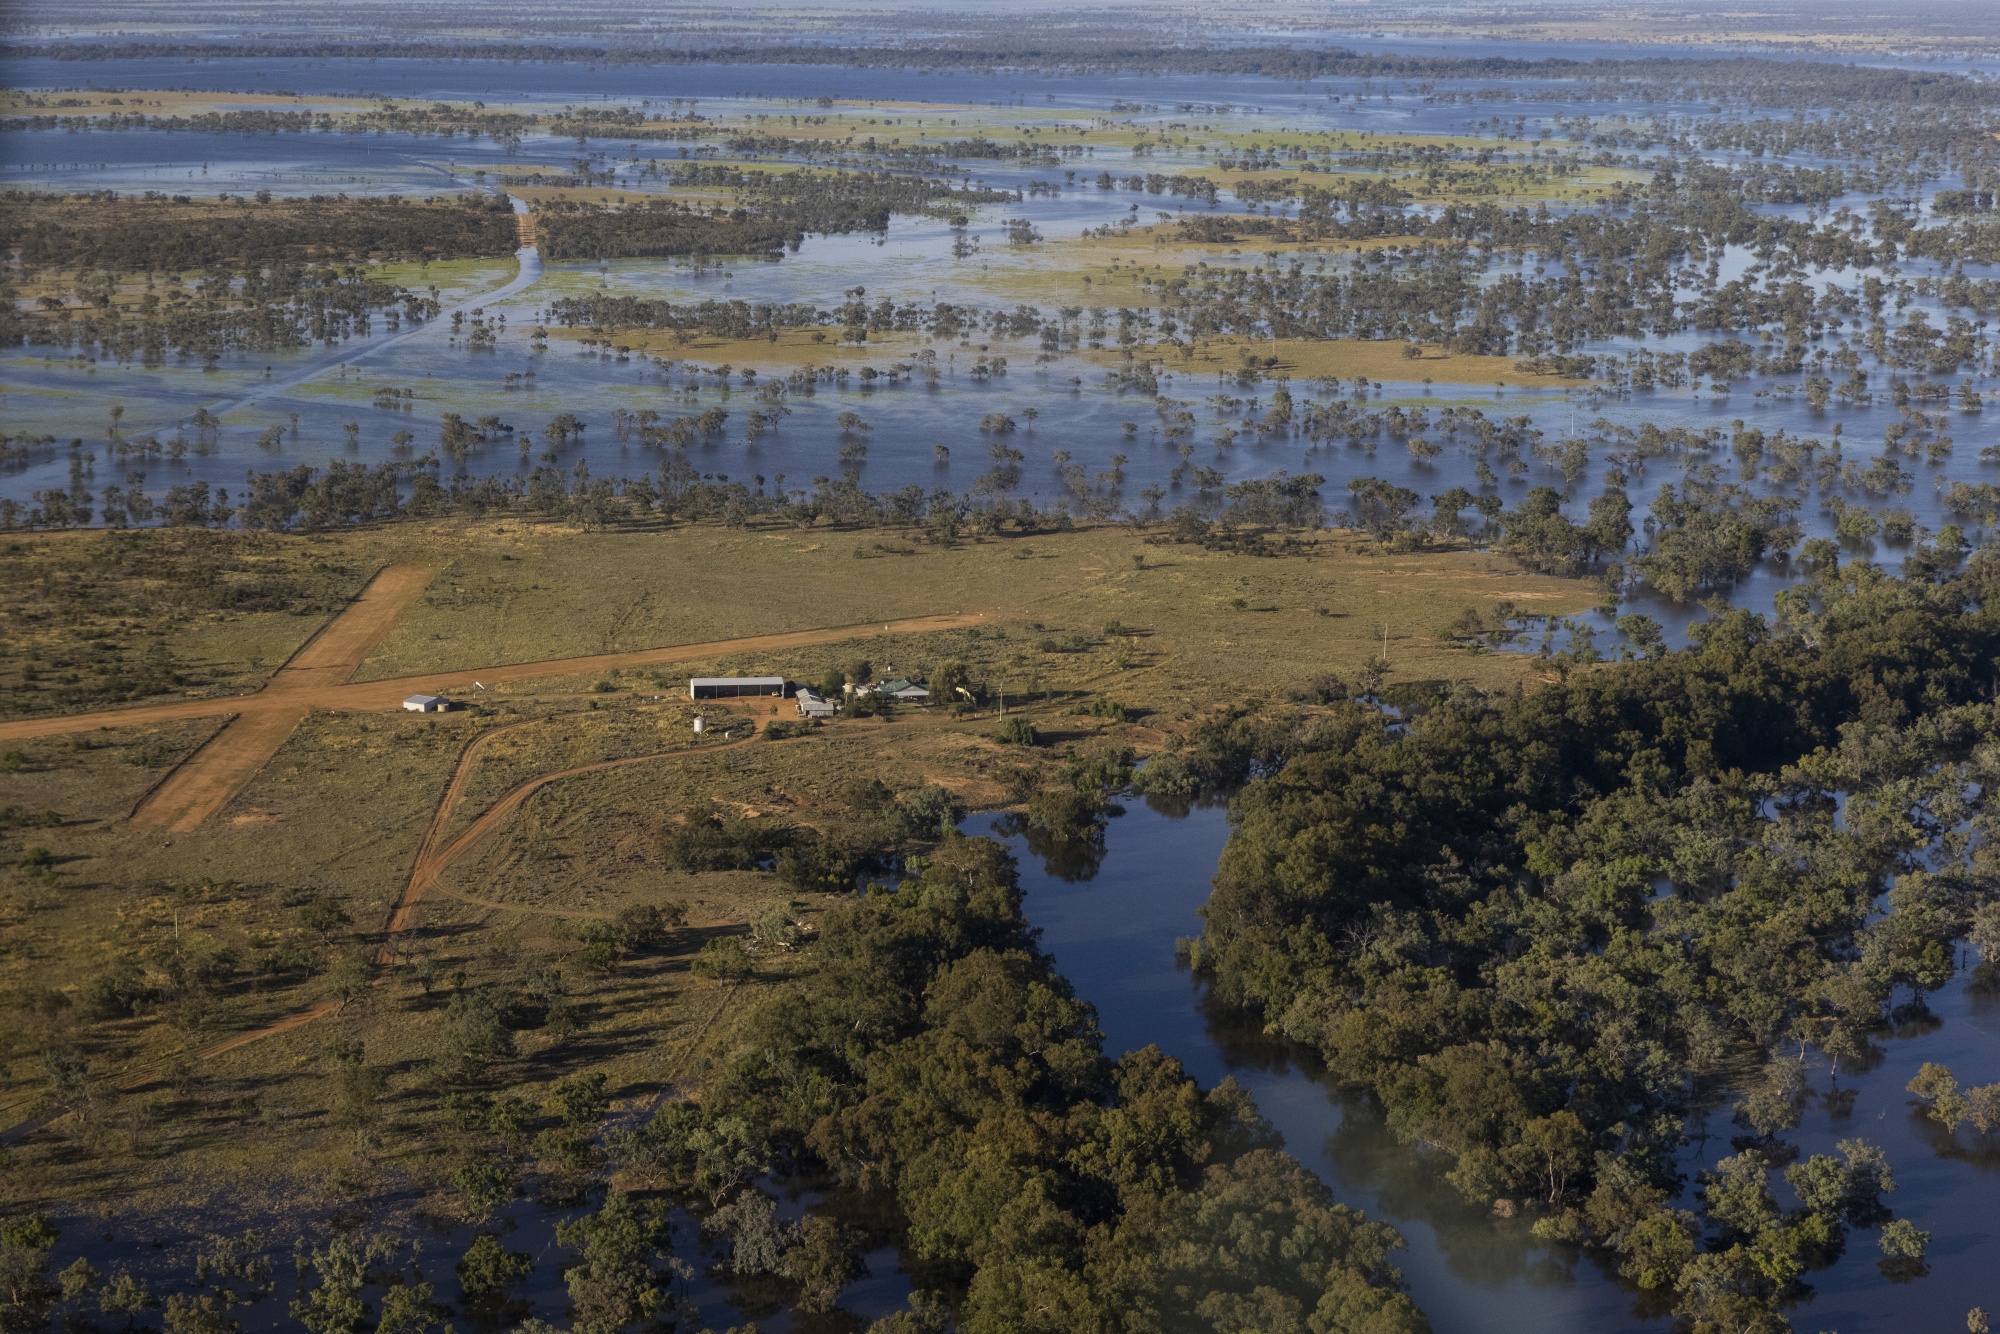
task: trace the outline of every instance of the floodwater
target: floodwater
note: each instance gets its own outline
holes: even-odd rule
[[[1465,1203],[1418,1153],[1395,1142],[1365,1099],[1344,1095],[1306,1051],[1266,1038],[1251,1019],[1210,1003],[1201,985],[1175,959],[1175,939],[1200,934],[1199,912],[1230,829],[1224,808],[1210,804],[1176,816],[1133,801],[1107,828],[1101,862],[1053,847],[1037,851],[1001,817],[973,816],[965,830],[1002,837],[1020,860],[1025,910],[1060,971],[1096,1009],[1110,1055],[1156,1043],[1206,1086],[1230,1076],[1249,1089],[1292,1153],[1324,1180],[1340,1200],[1400,1229],[1409,1246],[1398,1258],[1413,1297],[1441,1334],[1657,1334],[1671,1322],[1638,1313],[1635,1294],[1583,1256],[1533,1239],[1528,1217],[1504,1221]],[[1878,1038],[1872,1065],[1860,1073],[1842,1072],[1837,1101],[1823,1065],[1808,1077],[1816,1092],[1791,1139],[1803,1155],[1834,1152],[1835,1141],[1859,1136],[1885,1149],[1900,1187],[1886,1202],[1932,1236],[1926,1277],[1897,1284],[1878,1271],[1874,1233],[1854,1231],[1839,1262],[1805,1277],[1814,1294],[1790,1314],[1795,1327],[1865,1334],[1960,1330],[1969,1307],[2000,1308],[2000,1282],[1991,1263],[1997,1232],[1992,1193],[2000,1183],[2000,1134],[1981,1140],[1963,1126],[1955,1139],[1919,1114],[1903,1087],[1926,1060],[1948,1065],[1964,1085],[2000,1081],[2000,987],[1977,988],[1968,965],[1953,984],[1930,1000],[1934,1020]],[[1712,1115],[1681,1158],[1688,1176],[1731,1152],[1727,1109]],[[1774,1177],[1782,1204],[1794,1203]]]
[[[170,1218],[126,1216],[114,1206],[87,1213],[51,1212],[60,1237],[48,1260],[55,1272],[82,1258],[106,1275],[130,1274],[160,1296],[187,1289],[197,1261],[220,1238],[259,1234],[253,1253],[270,1262],[270,1294],[233,1309],[231,1315],[246,1332],[300,1329],[289,1309],[316,1281],[294,1265],[295,1243],[321,1248],[335,1234],[357,1230],[394,1244],[391,1258],[375,1265],[363,1299],[379,1305],[385,1282],[418,1280],[431,1283],[438,1301],[457,1308],[460,1328],[478,1331],[508,1330],[532,1318],[560,1324],[570,1311],[564,1273],[576,1254],[558,1244],[557,1228],[599,1208],[603,1193],[594,1191],[588,1202],[557,1207],[523,1199],[501,1209],[481,1228],[411,1213],[408,1198],[392,1200],[390,1212],[335,1209],[321,1214],[267,1213],[232,1204],[180,1211]],[[698,1219],[684,1209],[671,1210],[672,1237],[659,1269],[676,1302],[699,1317],[691,1328],[736,1329],[751,1321],[766,1334],[851,1334],[907,1305],[911,1289],[893,1246],[879,1246],[861,1257],[865,1272],[843,1288],[837,1310],[807,1317],[790,1310],[772,1295],[783,1289],[738,1283],[717,1268],[727,1249],[702,1233]],[[534,1268],[498,1302],[467,1304],[454,1267],[481,1230],[494,1234],[507,1250],[530,1257]],[[792,1189],[777,1198],[777,1218],[794,1223],[825,1198],[817,1192]]]
[[[1102,362],[1069,353],[1041,361],[1033,344],[936,345],[938,381],[825,383],[756,443],[739,426],[757,400],[743,383],[554,341],[536,353],[525,336],[557,296],[604,290],[670,299],[835,302],[855,284],[877,297],[1009,307],[1036,253],[1009,246],[1002,219],[1025,216],[1053,244],[1120,219],[1205,211],[1205,205],[1089,185],[1096,172],[1174,172],[1197,162],[1164,147],[1142,158],[1105,147],[1060,168],[973,162],[950,175],[1019,190],[1039,180],[1055,189],[981,210],[968,230],[978,249],[955,256],[951,231],[930,218],[895,217],[885,234],[815,237],[778,261],[567,263],[498,260],[446,281],[445,305],[508,316],[491,352],[452,339],[449,320],[297,352],[151,367],[34,348],[0,351],[0,432],[51,441],[0,471],[0,496],[24,501],[79,474],[91,485],[241,484],[245,471],[400,457],[391,436],[410,429],[420,452],[435,445],[440,414],[502,415],[530,447],[497,446],[466,460],[466,472],[510,474],[541,455],[540,424],[567,411],[587,425],[558,461],[606,477],[654,471],[661,456],[616,436],[612,411],[730,409],[730,432],[688,450],[700,471],[780,492],[840,473],[838,414],[857,411],[870,425],[861,485],[971,490],[992,466],[979,418],[1000,411],[1021,424],[1004,442],[1024,455],[1016,495],[1075,504],[1057,453],[1094,475],[1118,468],[1121,505],[1159,485],[1169,506],[1203,500],[1174,470],[1191,461],[1232,480],[1317,472],[1330,513],[1345,504],[1347,481],[1379,476],[1428,496],[1458,485],[1479,491],[1472,454],[1454,445],[1427,462],[1389,441],[1358,449],[1243,429],[1274,386],[1225,382],[1230,366],[1169,367],[1160,392],[1197,412],[1201,430],[1187,459],[1161,438],[1151,397],[1105,384]],[[1239,1016],[1218,1011],[1174,961],[1174,938],[1193,934],[1228,824],[1217,806],[1175,819],[1137,803],[1108,829],[1102,864],[1050,869],[1017,838],[1029,911],[1064,974],[1097,1006],[1113,1052],[1157,1042],[1206,1083],[1232,1074],[1340,1198],[1403,1230],[1410,1288],[1441,1334],[1664,1329],[1594,1265],[1459,1202],[1419,1157],[1392,1142],[1366,1106],[1343,1097],[1304,1054],[1269,1042]],[[1474,105],[1432,102],[1398,83],[1170,75],[960,74],[783,66],[603,67],[522,63],[319,60],[58,62],[29,57],[0,67],[9,88],[200,88],[444,98],[543,110],[582,102],[696,99],[702,115],[794,114],[817,99],[918,102],[967,104],[993,123],[1116,115],[1145,125],[1192,119],[1244,135],[1297,128],[1453,134],[1495,114],[1536,133],[1558,115],[1699,115],[1705,108],[1518,98]],[[1933,1236],[1929,1277],[1899,1286],[1876,1272],[1872,1236],[1857,1233],[1840,1262],[1809,1277],[1815,1292],[1796,1322],[1850,1334],[1961,1327],[1967,1306],[1998,1307],[1990,1203],[2000,1151],[1924,1122],[1901,1090],[1923,1060],[1946,1062],[1969,1084],[2000,1080],[2000,997],[1972,987],[1969,972],[1931,1002],[1936,1022],[1883,1039],[1875,1066],[1840,1081],[1853,1100],[1816,1099],[1794,1139],[1807,1154],[1857,1134],[1886,1147],[1902,1188],[1889,1202]],[[564,172],[580,156],[646,189],[649,165],[678,161],[678,146],[528,137],[518,144],[394,135],[117,132],[11,132],[0,145],[0,186],[41,190],[422,194],[486,188],[485,172],[528,161]],[[1366,409],[1473,407],[1493,418],[1527,416],[1550,443],[1574,435],[1595,441],[1581,471],[1530,455],[1493,485],[1511,506],[1534,484],[1563,489],[1575,516],[1615,465],[1592,424],[1731,430],[1733,423],[1819,439],[1864,465],[1900,412],[1891,405],[1806,407],[1791,376],[1741,380],[1732,392],[1567,390],[1386,380],[1366,389]],[[1873,509],[1902,508],[1932,530],[1947,521],[1941,486],[1992,479],[1985,414],[1946,408],[1953,451],[1909,464],[1906,494],[1801,488],[1757,473],[1741,479],[1753,494],[1797,496],[1807,536],[1831,533],[1830,499]],[[180,1224],[117,1220],[84,1250],[101,1266],[178,1255],[215,1219]],[[1624,465],[1640,522],[1653,491],[1703,462],[1740,477],[1726,444],[1706,456]],[[907,1288],[887,1251],[845,1304],[863,1316],[892,1310]],[[555,1215],[524,1203],[508,1213],[511,1245],[547,1254]],[[135,442],[169,440],[200,407],[223,409],[223,429],[175,457]],[[1768,610],[1790,567],[1768,560],[1733,591],[1738,604]],[[449,1262],[470,1236],[462,1229],[434,1237],[426,1269],[450,1295]],[[1679,627],[1696,613],[1640,589],[1627,604]],[[1690,1170],[1728,1151],[1726,1117],[1687,1152]],[[527,1297],[544,1316],[560,1311],[559,1281],[545,1264]],[[695,1294],[711,1324],[745,1313],[705,1284]],[[1292,383],[1299,406],[1355,395],[1354,387]],[[1583,351],[1687,350],[1709,339],[1688,336]],[[1210,265],[1252,268],[1268,262],[1249,242]],[[411,389],[411,411],[371,406],[385,386]],[[1004,377],[971,373],[982,351],[1009,357]],[[1900,550],[1863,541],[1848,550],[1895,565]],[[1564,55],[1652,54],[1584,43]],[[1480,53],[1533,57],[1543,48],[1500,44]],[[1946,311],[1922,295],[1910,303],[1942,325]],[[1725,281],[1752,263],[1736,252],[1723,258]],[[1386,36],[1357,45],[1418,49]],[[681,1253],[699,1259],[683,1218]],[[114,438],[110,406],[127,409]],[[1497,80],[1457,86],[1504,92]]]
[[[1821,455],[1865,467],[1903,415],[1879,390],[1872,405],[1806,406],[1797,375],[1753,377],[1724,390],[1423,384],[1420,378],[1387,379],[1367,389],[1366,410],[1472,408],[1493,419],[1527,417],[1546,445],[1588,440],[1588,463],[1563,470],[1552,448],[1481,486],[1470,451],[1453,441],[1427,460],[1389,438],[1361,448],[1250,428],[1273,384],[1235,385],[1229,362],[1168,364],[1159,392],[1199,420],[1191,454],[1166,444],[1154,398],[1107,382],[1108,352],[1043,354],[1034,340],[937,341],[937,380],[867,381],[859,369],[909,363],[902,344],[809,396],[788,394],[789,415],[754,442],[740,425],[758,403],[735,381],[554,339],[538,353],[527,336],[557,297],[602,292],[673,300],[838,303],[853,286],[902,303],[948,301],[995,311],[1031,303],[1042,252],[1093,227],[1208,211],[1201,202],[1094,186],[1097,171],[1174,173],[1210,161],[1166,143],[1141,156],[1109,144],[1055,167],[973,160],[947,175],[1025,193],[1017,202],[976,210],[967,255],[937,220],[897,216],[883,235],[814,236],[780,260],[553,262],[537,278],[500,260],[441,294],[508,321],[489,349],[453,337],[448,320],[310,349],[149,366],[36,346],[0,352],[0,429],[29,447],[0,471],[0,496],[29,504],[38,490],[77,485],[240,485],[245,471],[404,459],[435,448],[442,413],[501,417],[518,435],[465,460],[462,472],[512,474],[543,460],[613,478],[653,472],[661,457],[617,436],[613,412],[652,409],[670,417],[720,406],[732,414],[725,432],[688,450],[698,471],[777,494],[845,473],[872,491],[990,487],[989,448],[1000,442],[1024,455],[1010,494],[1078,509],[1143,510],[1154,486],[1164,508],[1220,504],[1219,488],[1198,489],[1194,467],[1231,481],[1315,472],[1329,519],[1338,519],[1351,480],[1378,476],[1427,497],[1459,485],[1516,504],[1532,485],[1557,486],[1576,515],[1620,463],[1642,524],[1657,489],[1704,465],[1755,494],[1793,499],[1805,537],[1833,534],[1833,500],[1873,511],[1900,510],[1931,532],[1950,520],[1943,488],[1989,479],[1984,412],[1928,402],[1953,446],[1907,462],[1901,491],[1809,485],[1738,464],[1728,447],[1633,462],[1594,426],[1779,431],[1818,442]],[[5,67],[11,87],[181,87],[445,97],[542,110],[589,101],[691,103],[706,117],[799,114],[821,96],[863,100],[845,113],[913,118],[904,101],[952,102],[986,126],[1118,118],[1155,129],[1181,122],[1249,136],[1284,129],[1464,134],[1496,117],[1532,137],[1559,116],[1703,116],[1707,107],[1555,100],[1548,84],[1506,90],[1497,80],[1451,81],[1449,89],[1511,92],[1504,102],[1450,103],[1395,81],[1290,81],[1195,75],[965,74],[779,66],[613,67],[470,61],[249,60],[60,62],[28,57]],[[530,162],[564,173],[581,158],[632,188],[659,190],[682,145],[527,136],[521,143],[390,134],[41,130],[7,135],[0,184],[43,190],[413,194],[489,188],[489,170]],[[1767,612],[1791,568],[1773,557],[1731,591],[1736,604]],[[1665,339],[1603,341],[1581,352],[1688,351],[1716,337],[1691,333]],[[1629,602],[1679,633],[1699,612],[1635,587]],[[841,459],[837,417],[852,411],[868,422],[865,457]],[[1353,385],[1292,381],[1298,405],[1355,395]],[[572,412],[586,430],[545,452],[540,425]],[[224,409],[221,429],[189,446],[187,420],[197,408]],[[1047,240],[1037,247],[1008,244],[1004,219],[1024,216]],[[1210,267],[1258,268],[1268,262],[1249,239]],[[1897,566],[1903,549],[1856,538],[1848,553]],[[1024,428],[997,443],[977,426],[988,412],[1008,414]],[[1734,249],[1718,258],[1723,283],[1751,271],[1756,258]],[[1008,357],[1005,376],[973,376],[970,364],[984,353]],[[1950,312],[1922,292],[1908,302],[1941,329]],[[1816,271],[1802,280],[1851,286],[1869,275]],[[1539,268],[1531,256],[1489,269],[1488,280]],[[1348,257],[1305,255],[1307,268],[1350,269]],[[399,407],[375,406],[377,389],[408,390]],[[1910,263],[1903,277],[1936,276],[1936,266]],[[111,405],[125,409],[114,440]]]

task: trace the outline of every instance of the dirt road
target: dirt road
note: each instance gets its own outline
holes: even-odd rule
[[[138,827],[175,832],[191,831],[219,810],[271,760],[303,717],[303,709],[269,709],[247,712],[226,725],[154,788],[132,813],[131,822]]]
[[[133,825],[173,832],[192,831],[225,806],[274,756],[297,725],[315,695],[344,683],[392,628],[401,611],[428,586],[433,573],[424,567],[399,565],[382,569],[352,604],[324,626],[279,669],[260,692],[235,711],[239,714],[157,785],[132,814]]]
[[[393,627],[403,610],[426,589],[434,572],[422,566],[392,565],[379,572],[358,598],[310,639],[276,672],[263,690],[267,693],[282,693],[344,684]]]
[[[447,843],[440,838],[460,802],[466,782],[488,742],[512,729],[502,726],[481,734],[466,747],[425,832],[403,894],[385,924],[382,943],[374,960],[379,973],[394,965],[394,938],[414,924],[416,908],[428,892],[441,890],[438,881],[446,869],[507,819],[541,788],[565,778],[673,757],[704,756],[750,744],[758,735],[718,745],[688,747],[598,762],[535,776],[507,791]],[[341,1010],[342,1003],[326,998],[260,1027],[235,1034],[197,1050],[194,1057],[203,1062],[292,1030]],[[0,1130],[0,1144],[16,1142],[64,1113],[59,1109]],[[570,908],[555,910],[491,903],[448,890],[445,895],[484,907],[516,912],[560,911],[565,917],[598,915]],[[122,1093],[146,1087],[159,1077],[159,1067],[151,1065],[126,1075],[117,1086]]]
[[[552,909],[492,902],[444,888],[440,882],[445,871],[521,808],[538,790],[558,781],[587,774],[666,759],[703,757],[759,742],[761,731],[743,739],[716,745],[686,747],[591,763],[538,775],[511,787],[452,838],[444,841],[443,834],[460,802],[468,779],[488,743],[512,728],[498,727],[481,734],[466,746],[428,825],[404,889],[384,925],[382,942],[375,958],[378,976],[394,965],[394,938],[413,927],[418,906],[430,892],[496,911],[558,914],[568,917],[605,915],[571,907]],[[285,1033],[342,1009],[340,1001],[321,1000],[258,1028],[238,1033],[197,1050],[195,1059],[210,1060],[262,1040]],[[58,1110],[0,1131],[0,1143],[13,1143],[61,1114]],[[144,1088],[158,1077],[158,1069],[150,1066],[128,1075],[117,1085],[122,1092]],[[735,993],[733,984],[722,1003]]]
[[[309,707],[335,711],[372,711],[395,708],[411,693],[472,689],[476,681],[486,685],[694,660],[731,654],[805,647],[876,635],[925,633],[980,624],[989,618],[983,613],[914,617],[885,623],[870,623],[612,653],[444,671],[371,682],[307,685],[277,691],[270,686],[255,694],[144,705],[89,713],[0,722],[0,741],[22,740],[113,727],[277,709],[298,710]]]

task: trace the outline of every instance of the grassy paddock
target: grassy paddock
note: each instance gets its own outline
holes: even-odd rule
[[[1469,605],[1484,611],[1502,599],[1539,611],[1571,613],[1592,602],[1584,584],[1525,574],[1504,557],[1460,551],[1392,557],[1364,554],[1367,542],[1332,532],[1309,543],[1310,556],[1277,559],[1213,552],[1191,545],[1149,545],[1128,529],[1110,527],[938,547],[868,533],[705,526],[596,534],[508,521],[431,535],[424,545],[447,559],[426,595],[409,609],[359,673],[364,679],[872,622],[940,612],[988,612],[1004,640],[988,637],[985,656],[996,670],[1022,657],[1050,675],[1099,674],[1120,649],[1103,643],[1079,654],[1038,655],[1026,645],[1056,632],[1090,635],[1113,620],[1146,628],[1129,657],[1200,693],[1233,688],[1277,690],[1319,670],[1352,670],[1379,652],[1386,624],[1392,672],[1417,677],[1461,677],[1493,686],[1517,680],[1524,664],[1502,655],[1472,656],[1439,643],[1439,633]],[[761,666],[802,678],[817,660],[847,656],[834,645]]]
[[[10,628],[0,640],[0,717],[75,712],[165,696],[237,694],[255,688],[354,595],[382,562],[373,534],[342,540],[168,530],[112,532],[98,530],[10,535],[0,543],[0,617]]]
[[[684,340],[676,331],[661,329],[618,329],[610,335],[611,344],[649,355],[748,368],[783,370],[813,366],[853,365],[886,362],[909,356],[930,344],[923,337],[906,334],[871,336],[867,343],[840,343],[838,330],[802,328],[779,329],[777,339],[732,339],[691,331]],[[594,335],[590,329],[550,327],[547,331],[553,341],[577,341]]]

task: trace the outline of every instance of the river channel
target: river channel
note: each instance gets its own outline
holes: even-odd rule
[[[1267,1039],[1250,1018],[1209,1003],[1203,985],[1175,961],[1175,940],[1201,931],[1200,911],[1230,829],[1224,807],[1210,804],[1176,817],[1135,801],[1106,830],[1102,859],[1040,855],[1004,816],[975,815],[964,827],[1004,840],[1020,861],[1026,911],[1061,972],[1097,1010],[1109,1054],[1157,1044],[1206,1086],[1231,1076],[1250,1091],[1291,1152],[1325,1181],[1338,1199],[1400,1229],[1409,1246],[1399,1260],[1411,1293],[1439,1334],[1601,1334],[1667,1330],[1671,1321],[1642,1312],[1636,1294],[1579,1254],[1535,1240],[1527,1217],[1504,1221],[1461,1201],[1417,1151],[1396,1143],[1365,1101],[1344,1096],[1306,1051]],[[1886,1202],[1932,1236],[1928,1275],[1903,1284],[1883,1277],[1873,1233],[1856,1231],[1837,1264],[1806,1276],[1814,1294],[1790,1314],[1796,1328],[1863,1334],[1960,1330],[1971,1306],[2000,1307],[2000,1283],[1992,1267],[2000,1151],[1960,1130],[1956,1142],[1919,1116],[1904,1086],[1924,1061],[1941,1061],[1971,1083],[2000,1079],[2000,990],[1974,985],[1968,957],[1957,981],[1930,1000],[1934,1019],[1880,1036],[1865,1071],[1843,1074],[1835,1101],[1823,1064],[1808,1076],[1816,1092],[1793,1139],[1804,1154],[1833,1152],[1835,1141],[1859,1136],[1886,1149],[1900,1187]],[[1732,1152],[1726,1107],[1697,1126],[1682,1163],[1690,1184],[1700,1167]]]

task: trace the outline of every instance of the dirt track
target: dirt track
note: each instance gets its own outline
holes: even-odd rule
[[[404,608],[427,587],[433,572],[417,566],[389,566],[376,575],[358,599],[329,622],[281,667],[258,695],[240,701],[239,715],[164,779],[132,813],[134,825],[179,833],[194,830],[224,806],[270,761],[300,721],[314,696],[346,681],[387,634]]]
[[[465,749],[426,830],[403,893],[385,924],[382,943],[374,961],[379,971],[393,965],[393,939],[412,925],[419,902],[431,891],[483,907],[533,913],[545,909],[489,903],[472,896],[441,890],[439,879],[452,862],[472,848],[543,787],[565,778],[677,756],[703,756],[752,743],[758,735],[720,745],[689,747],[599,762],[536,776],[507,791],[455,837],[441,845],[438,841],[461,797],[465,783],[486,743],[510,729],[503,726],[480,734]],[[340,1010],[341,1002],[321,1000],[255,1029],[231,1035],[196,1051],[196,1059],[208,1060],[299,1027]],[[62,1114],[55,1112],[0,1130],[0,1143],[14,1142]],[[121,1092],[144,1088],[159,1076],[156,1069],[149,1067],[126,1076],[118,1085]],[[589,911],[566,908],[559,911],[566,916],[594,916]]]
[[[521,807],[535,792],[554,782],[570,777],[673,757],[703,756],[749,744],[757,735],[723,745],[683,748],[598,762],[536,776],[507,791],[456,836],[440,845],[439,839],[459,801],[466,780],[486,742],[509,729],[501,728],[484,733],[467,746],[425,833],[403,894],[388,918],[375,962],[379,970],[393,965],[393,940],[413,924],[417,907],[429,891],[443,892],[447,897],[498,910],[533,913],[549,912],[571,917],[600,915],[572,908],[548,909],[492,903],[445,889],[437,883],[445,870]],[[197,1056],[204,1061],[303,1025],[340,1009],[338,1003],[326,999],[261,1027],[241,1033],[202,1049]],[[151,1075],[138,1077],[135,1087],[149,1080]]]
[[[428,829],[406,886],[384,929],[388,939],[409,928],[417,907],[427,892],[437,887],[442,873],[450,864],[474,846],[543,787],[563,779],[672,757],[706,755],[749,744],[757,735],[721,745],[676,749],[597,762],[533,777],[511,788],[447,843],[438,841],[483,741],[496,734],[489,732],[467,748]],[[447,891],[448,896],[476,903],[484,902]],[[563,909],[563,915],[592,915],[572,909]],[[509,911],[536,911],[508,905]],[[387,962],[387,944],[379,962]]]
[[[248,711],[221,729],[153,790],[132,813],[133,825],[179,833],[193,830],[218,811],[270,761],[303,717],[303,709]]]
[[[693,660],[733,653],[805,647],[879,634],[923,633],[979,624],[988,618],[979,613],[923,617],[595,655],[447,671],[368,682],[308,685],[277,690],[270,686],[255,694],[146,705],[81,714],[0,722],[0,741],[21,740],[112,727],[276,709],[299,711],[309,707],[335,711],[373,711],[396,708],[411,693],[472,689],[476,681],[486,685]]]
[[[403,610],[428,587],[434,571],[421,566],[393,565],[380,571],[358,598],[296,652],[273,676],[263,693],[287,693],[344,684],[393,627]]]

